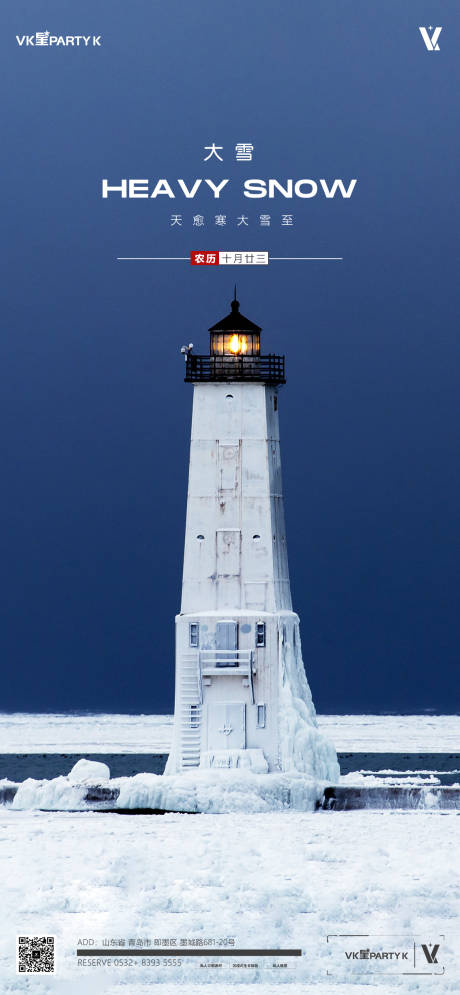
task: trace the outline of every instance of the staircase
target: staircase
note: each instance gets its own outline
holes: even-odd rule
[[[181,769],[195,768],[199,766],[200,760],[201,718],[202,713],[201,684],[198,652],[182,654],[180,671],[181,747]]]

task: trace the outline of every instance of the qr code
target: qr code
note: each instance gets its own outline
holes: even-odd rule
[[[55,967],[55,936],[18,936],[18,945],[17,968],[19,974],[28,973],[54,973]]]

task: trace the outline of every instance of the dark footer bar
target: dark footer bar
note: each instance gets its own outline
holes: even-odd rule
[[[77,949],[77,957],[128,957],[182,957],[186,956],[213,957],[227,957],[231,956],[244,957],[298,957],[302,955],[302,949],[251,949],[231,948],[215,949],[207,947],[193,948],[178,947],[172,948],[155,948],[151,949],[145,948],[109,948],[97,949],[89,947],[84,949]]]

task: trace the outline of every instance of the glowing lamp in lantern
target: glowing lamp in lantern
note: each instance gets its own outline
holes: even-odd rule
[[[246,335],[239,335],[235,333],[231,336],[229,344],[229,351],[234,355],[244,354],[247,353],[248,344]]]
[[[239,303],[235,297],[231,304],[231,313],[224,318],[210,329],[210,356],[222,356],[237,357],[258,356],[260,352],[260,336],[261,328],[241,314],[239,310]]]

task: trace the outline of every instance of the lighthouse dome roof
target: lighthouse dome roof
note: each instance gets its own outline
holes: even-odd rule
[[[237,331],[260,332],[262,328],[256,324],[239,312],[239,302],[235,297],[231,303],[231,312],[215,324],[209,328],[209,332],[220,331]]]

